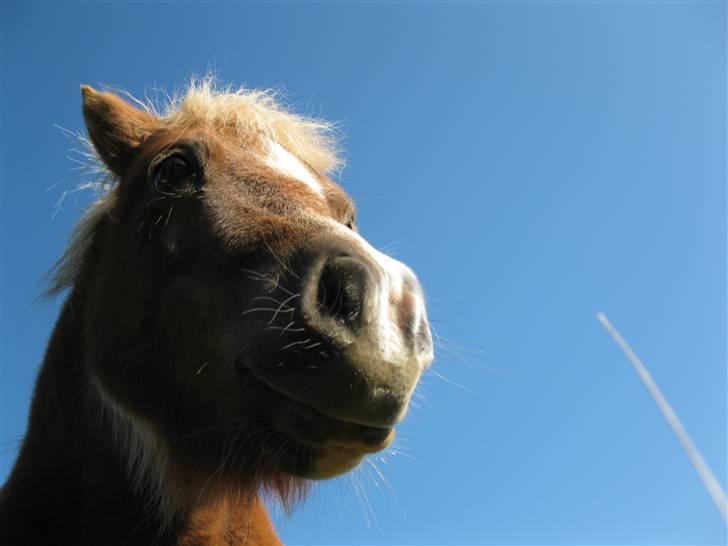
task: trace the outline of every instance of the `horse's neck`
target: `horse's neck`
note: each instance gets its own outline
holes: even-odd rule
[[[84,368],[81,307],[71,294],[55,327],[35,388],[28,428],[16,465],[0,494],[0,544],[41,546],[53,544],[96,545],[173,545],[186,546],[250,544],[279,544],[264,507],[257,498],[244,504],[222,501],[215,506],[196,509],[180,518],[162,533],[153,507],[146,505],[143,498],[133,490],[125,465],[112,441],[107,427],[99,426],[98,407]]]

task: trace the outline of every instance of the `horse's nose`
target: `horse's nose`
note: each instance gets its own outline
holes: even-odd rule
[[[349,256],[336,256],[326,259],[318,274],[318,280],[314,278],[316,295],[314,308],[309,311],[329,320],[329,326],[333,328],[346,328],[355,331],[359,330],[366,318],[368,303],[371,299],[371,290],[374,283],[373,274],[362,260]]]
[[[390,307],[389,311],[392,324],[401,332],[406,346],[410,347],[418,359],[425,361],[425,365],[429,365],[432,354],[432,341],[429,324],[427,320],[422,289],[415,275],[404,265],[396,262],[399,266],[394,280],[390,280],[391,285],[388,301]],[[398,284],[398,289],[394,288]]]
[[[385,364],[406,364],[417,367],[428,366],[432,356],[432,342],[420,284],[411,270],[399,262],[375,251],[359,254],[340,252],[330,253],[309,270],[302,306],[303,315],[309,326],[337,342],[343,348],[352,349],[363,357]]]
[[[389,428],[398,423],[407,411],[408,404],[423,370],[433,361],[433,349],[422,289],[414,274],[407,266],[379,252],[353,231],[333,228],[334,235],[311,241],[300,252],[290,257],[286,265],[288,298],[282,303],[281,313],[291,313],[288,326],[264,330],[267,341],[272,341],[281,364],[274,366],[264,365],[262,360],[247,364],[261,377],[284,393],[330,417],[372,427]]]

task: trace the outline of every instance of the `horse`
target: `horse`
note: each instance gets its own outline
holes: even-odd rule
[[[421,286],[410,268],[373,248],[357,231],[353,202],[331,176],[342,164],[335,125],[295,113],[270,92],[220,86],[210,78],[193,81],[162,110],[118,93],[81,86],[82,108],[90,149],[106,173],[107,189],[87,210],[72,232],[67,249],[51,271],[49,294],[67,294],[37,377],[27,429],[13,470],[0,493],[0,544],[11,546],[248,545],[281,544],[265,505],[279,501],[287,508],[302,499],[311,483],[343,474],[391,443],[421,374],[433,361],[433,345]]]

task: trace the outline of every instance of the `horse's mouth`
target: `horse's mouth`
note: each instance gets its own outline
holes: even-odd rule
[[[263,384],[272,405],[268,410],[268,419],[276,430],[283,434],[289,444],[289,457],[280,457],[279,461],[285,471],[298,476],[311,479],[326,479],[346,472],[357,466],[366,455],[378,452],[388,447],[394,439],[395,431],[393,426],[378,427],[354,422],[325,413],[303,402],[293,398],[261,377],[254,373],[253,377]]]
[[[389,446],[394,438],[395,432],[393,427],[385,428],[373,427],[339,419],[326,415],[303,403],[287,398],[287,402],[277,415],[277,426],[287,436],[309,453],[305,464],[301,465],[299,460],[289,464],[287,470],[296,475],[310,479],[325,479],[333,477],[355,468],[366,455],[380,451]]]
[[[377,452],[386,448],[394,438],[394,427],[374,427],[340,419],[327,415],[301,402],[288,398],[286,406],[280,414],[280,420],[279,425],[298,442],[311,447],[325,449],[344,449],[360,455]]]

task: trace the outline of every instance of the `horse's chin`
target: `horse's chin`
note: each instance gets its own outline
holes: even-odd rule
[[[394,427],[376,427],[353,422],[323,413],[302,402],[296,400],[266,383],[267,390],[278,400],[274,408],[269,408],[270,413],[269,418],[275,429],[285,437],[285,453],[278,452],[276,459],[281,470],[297,477],[316,480],[328,479],[352,470],[360,464],[366,455],[378,452],[387,448],[393,440],[395,435]]]
[[[395,434],[394,428],[384,428],[372,427],[335,418],[324,414],[302,403],[289,399],[276,415],[276,423],[279,428],[294,444],[293,450],[294,456],[304,451],[309,455],[303,458],[304,464],[297,464],[300,460],[294,460],[292,466],[286,469],[284,457],[282,470],[299,477],[317,480],[328,479],[352,470],[360,464],[366,455],[383,450],[391,444]]]
[[[323,447],[315,447],[300,443],[293,438],[288,450],[288,455],[279,456],[278,460],[279,470],[296,477],[312,480],[323,480],[335,477],[350,471],[357,467],[363,460],[366,455],[375,452],[371,449],[363,450],[340,445],[331,445]],[[392,429],[386,442],[380,446],[384,450],[394,436],[394,430]]]

